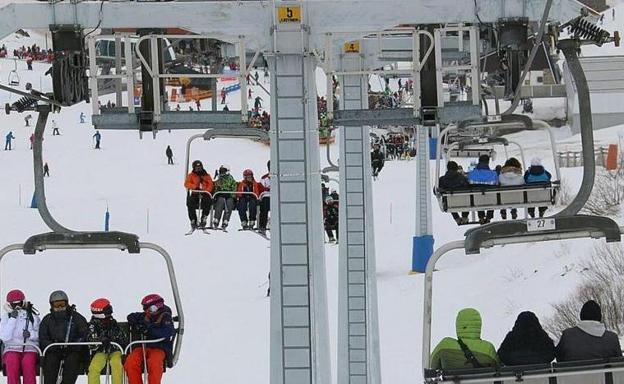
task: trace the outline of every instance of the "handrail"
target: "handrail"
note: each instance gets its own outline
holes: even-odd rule
[[[179,358],[184,332],[184,314],[180,294],[171,256],[165,249],[155,244],[147,242],[139,242],[139,249],[150,249],[161,255],[164,258],[167,268],[178,319],[178,335],[175,339],[172,363],[175,366]],[[62,244],[49,246],[45,249],[81,249],[85,248],[94,249],[119,249],[119,247],[111,244],[90,244],[84,245]],[[24,250],[25,244],[12,244],[0,249],[0,264],[5,255],[10,252]]]
[[[29,347],[34,348],[37,352],[40,357],[42,354],[42,352],[39,346],[35,344],[23,343],[12,343],[2,342],[2,343],[4,346],[4,348],[9,347]]]
[[[127,345],[125,349],[123,349],[124,354],[127,354],[133,346],[138,345],[154,344],[162,342],[167,340],[167,338],[158,338],[160,339],[142,340],[138,340],[131,342]]]
[[[43,350],[41,356],[45,357],[48,350],[55,347],[64,346],[100,346],[104,344],[101,342],[58,342],[47,345]],[[109,343],[116,347],[123,354],[124,350],[119,343],[114,342]]]

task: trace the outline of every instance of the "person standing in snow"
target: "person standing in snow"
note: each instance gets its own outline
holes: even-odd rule
[[[30,125],[29,123],[32,118],[32,115],[28,114],[28,115],[24,117],[25,125],[27,127],[31,126]]]
[[[226,88],[222,88],[220,92],[221,96],[221,104],[225,104],[226,102],[226,97],[227,93],[225,89]]]
[[[197,110],[198,111],[202,110],[201,109],[201,103],[199,99],[198,98],[195,102]]]
[[[593,300],[589,300],[583,306],[580,312],[580,321],[576,326],[564,330],[555,351],[555,354],[558,362],[593,359],[601,359],[622,356],[621,348],[618,335],[613,332],[606,330],[605,326],[602,322],[602,316],[601,309],[598,303]]]
[[[257,69],[255,72],[254,79],[257,85],[258,83],[259,85],[259,73]]]
[[[95,131],[97,132],[93,135],[93,137],[95,140],[95,149],[101,149],[100,147],[101,137],[101,133],[100,135],[99,131]]]
[[[261,104],[262,98],[259,96],[257,96],[254,101],[254,109],[257,110],[261,108],[262,108],[262,102]]]
[[[36,134],[32,133],[29,138],[30,146],[31,151],[33,148],[34,143],[35,139],[35,135]]]
[[[171,165],[175,164],[174,163],[173,158],[173,152],[170,146],[171,145],[168,145],[165,153],[168,160],[168,164]]]
[[[5,137],[5,151],[8,150],[12,150],[12,140],[16,139],[12,132],[11,130]]]
[[[48,177],[50,176],[49,171],[49,167],[47,162],[45,162],[43,168],[43,175],[44,177]]]
[[[52,135],[60,135],[59,129],[57,124],[55,120],[52,120],[52,125],[51,123],[53,130]]]
[[[36,384],[36,364],[39,356],[35,347],[38,346],[38,338],[40,319],[37,312],[29,302],[25,301],[25,296],[23,292],[19,290],[12,290],[7,293],[6,302],[0,321],[0,338],[4,345],[2,359],[4,363],[7,377],[7,384],[20,384],[20,375],[23,375],[23,384]]]
[[[85,123],[85,116],[84,112],[81,112],[79,116],[80,120],[81,125],[82,124]]]
[[[371,153],[371,163],[373,175],[376,178],[383,167],[385,162],[385,158],[384,154],[380,151],[380,146],[377,142],[373,147],[373,151]]]

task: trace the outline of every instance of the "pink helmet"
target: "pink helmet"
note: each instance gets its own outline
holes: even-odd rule
[[[144,308],[153,305],[160,309],[160,308],[164,307],[164,300],[160,295],[156,294],[149,294],[142,299],[141,303]]]
[[[25,296],[23,292],[20,290],[15,289],[8,292],[6,299],[8,303],[18,302],[23,301],[25,300]]]

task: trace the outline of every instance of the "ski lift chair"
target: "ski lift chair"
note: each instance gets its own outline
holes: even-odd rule
[[[17,70],[12,70],[9,72],[8,81],[9,85],[14,86],[19,86],[20,84],[20,78],[18,73]]]
[[[448,213],[455,212],[480,211],[525,208],[543,206],[553,206],[556,202],[556,196],[560,188],[560,174],[556,156],[556,145],[554,137],[547,125],[539,124],[538,129],[546,130],[550,140],[555,167],[555,180],[550,182],[526,184],[517,186],[472,185],[466,188],[450,190],[441,190],[438,185],[440,173],[440,162],[445,153],[452,155],[452,151],[442,151],[442,143],[448,132],[458,127],[449,126],[439,135],[438,146],[438,155],[436,163],[436,174],[434,192],[437,198],[441,210]],[[511,123],[517,124],[518,120],[514,122],[506,122],[493,124],[481,123],[485,125],[491,125],[491,129],[500,128],[505,128]],[[491,141],[497,141],[504,145],[509,142],[503,138],[487,138]],[[522,120],[526,128],[535,129],[530,121]],[[452,150],[459,143],[453,143],[448,147]],[[524,164],[524,155],[520,147],[521,158]],[[474,141],[463,144],[473,144]]]
[[[21,251],[26,255],[34,255],[38,251],[43,251],[51,249],[115,249],[126,251],[130,254],[139,254],[142,250],[149,249],[161,255],[166,263],[177,315],[172,318],[177,325],[173,339],[173,352],[171,360],[167,362],[167,367],[171,368],[175,366],[179,358],[184,332],[184,315],[172,260],[169,254],[161,247],[155,244],[146,242],[139,242],[138,236],[129,233],[119,232],[76,232],[70,233],[50,232],[32,236],[21,244],[13,244],[0,249],[0,266],[5,255],[13,251]],[[39,355],[44,355],[45,351]]]

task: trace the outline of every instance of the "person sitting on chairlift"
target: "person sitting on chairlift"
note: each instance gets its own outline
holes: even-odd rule
[[[502,186],[514,186],[523,185],[525,183],[522,170],[522,166],[516,158],[512,157],[508,159],[500,170],[498,177],[499,184]],[[517,219],[517,209],[515,208],[510,209],[512,219]],[[507,211],[503,208],[500,213],[502,219],[505,220],[507,219]]]
[[[543,167],[541,159],[536,157],[531,160],[531,165],[524,175],[525,184],[546,183],[550,183],[552,175]],[[543,207],[538,207],[539,217],[543,217],[548,207],[542,206]],[[531,218],[535,218],[535,207],[531,207],[526,210]]]
[[[468,173],[468,180],[471,185],[491,185],[493,186],[498,184],[498,176],[496,171],[490,169],[489,165],[490,157],[486,154],[484,154],[479,157],[478,163],[475,168]],[[493,217],[494,211],[489,209],[487,212],[483,211],[478,211],[478,215],[480,224],[485,224],[490,222]]]
[[[450,191],[469,187],[468,179],[460,170],[459,165],[454,161],[447,161],[447,170],[445,174],[439,178],[438,186],[441,191]],[[469,212],[462,212],[461,216],[456,212],[452,212],[451,215],[458,225],[468,224],[469,220]]]

